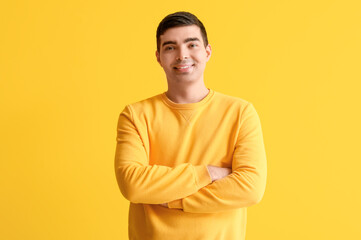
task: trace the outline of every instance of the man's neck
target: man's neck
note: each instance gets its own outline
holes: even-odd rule
[[[203,84],[199,84],[176,86],[172,86],[168,85],[168,90],[166,93],[167,97],[172,101],[176,103],[184,104],[189,103],[195,103],[200,101],[208,95],[209,91],[209,90],[204,84],[204,82],[200,82]]]

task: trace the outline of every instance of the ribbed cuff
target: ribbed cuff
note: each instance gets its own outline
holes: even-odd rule
[[[168,203],[168,208],[179,209],[183,209],[182,203],[182,199],[179,199],[172,201]]]
[[[211,183],[212,182],[212,178],[211,178],[210,174],[206,165],[196,165],[198,166],[194,166],[194,167],[196,174],[196,181],[199,188],[202,188],[207,185]]]

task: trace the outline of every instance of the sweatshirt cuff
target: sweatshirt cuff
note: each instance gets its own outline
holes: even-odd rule
[[[196,182],[199,188],[202,188],[207,185],[211,183],[212,183],[212,179],[208,170],[208,169],[206,165],[196,165],[198,166],[194,166],[194,167],[196,174]]]
[[[183,209],[182,203],[182,199],[179,199],[172,201],[168,203],[168,208],[177,209]]]

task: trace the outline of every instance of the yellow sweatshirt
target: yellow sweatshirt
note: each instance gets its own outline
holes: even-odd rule
[[[210,89],[208,95],[199,102],[195,103],[180,104],[173,102],[163,93],[126,106],[119,117],[117,131],[117,141],[115,161],[115,173],[119,187],[124,197],[130,201],[129,214],[129,240],[196,240],[245,240],[247,207],[258,203],[264,195],[267,173],[266,158],[260,121],[254,106],[246,100],[226,95]],[[206,165],[232,168],[232,173],[225,178],[212,182]],[[160,206],[168,202],[169,208]]]

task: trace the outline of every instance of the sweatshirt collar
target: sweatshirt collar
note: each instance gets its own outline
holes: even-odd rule
[[[209,89],[209,93],[201,100],[199,102],[193,103],[176,103],[171,100],[167,97],[166,92],[163,92],[161,95],[162,99],[166,105],[167,105],[172,108],[177,109],[194,109],[204,105],[205,104],[211,100],[214,94],[214,93],[213,89],[211,89],[207,88]]]

